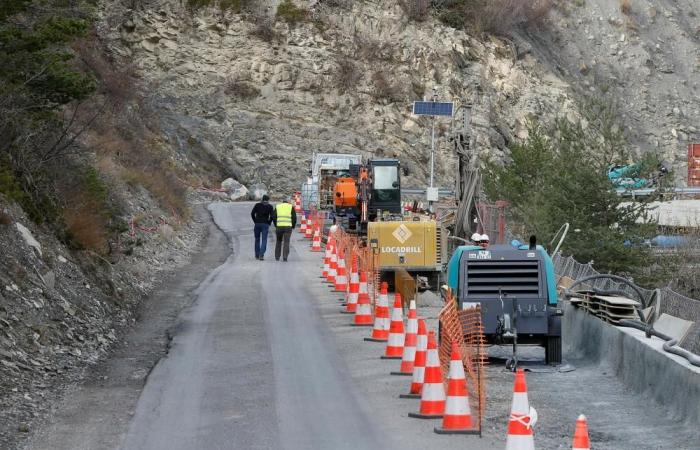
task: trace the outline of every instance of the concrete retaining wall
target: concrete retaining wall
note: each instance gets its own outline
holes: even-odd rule
[[[630,328],[613,326],[565,302],[565,313],[562,325],[565,359],[588,359],[610,368],[631,389],[649,397],[665,407],[674,418],[697,425],[700,421],[700,368],[692,366],[683,358],[664,352],[662,348],[663,341],[657,338],[648,339],[642,331]]]

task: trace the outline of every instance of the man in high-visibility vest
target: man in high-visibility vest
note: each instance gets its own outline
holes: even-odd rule
[[[273,219],[276,229],[275,259],[279,261],[281,255],[283,257],[283,261],[287,261],[289,253],[290,241],[292,231],[296,225],[296,214],[290,201],[285,200],[276,205],[273,214]]]

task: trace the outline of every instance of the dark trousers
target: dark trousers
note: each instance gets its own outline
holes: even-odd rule
[[[267,241],[269,228],[269,224],[261,223],[256,223],[254,227],[255,247],[255,257],[263,257],[266,251]]]
[[[287,260],[289,254],[290,246],[290,240],[292,232],[292,227],[277,227],[276,230],[276,235],[275,256],[276,260],[279,260],[282,254],[283,259]]]

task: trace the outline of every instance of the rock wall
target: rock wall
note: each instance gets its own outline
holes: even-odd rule
[[[479,40],[430,19],[420,24],[407,23],[397,2],[356,2],[352,10],[325,8],[314,10],[310,20],[293,26],[278,20],[272,27],[275,37],[269,42],[259,37],[256,17],[223,13],[215,8],[191,12],[176,2],[164,0],[131,11],[115,5],[107,11],[101,33],[111,51],[137,66],[172,141],[180,144],[185,159],[188,145],[205,146],[228,167],[233,177],[245,184],[262,181],[277,195],[297,187],[307,173],[312,153],[338,151],[380,156],[398,156],[411,172],[405,186],[425,186],[429,171],[430,121],[411,115],[411,103],[436,90],[440,99],[474,104],[474,125],[479,150],[498,155],[515,136],[524,136],[526,119],[572,113],[573,104],[567,84],[543,67],[530,54],[519,55],[508,42],[495,39]],[[448,140],[449,120],[438,120],[437,183],[452,186],[456,161]],[[356,84],[344,89],[338,80],[348,60],[353,67]]]

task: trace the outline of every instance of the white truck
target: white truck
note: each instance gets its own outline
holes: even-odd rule
[[[314,208],[321,210],[333,210],[333,194],[336,178],[350,175],[350,165],[361,165],[362,155],[346,154],[318,153],[313,152],[310,172],[306,182],[301,185],[301,193],[302,209],[307,210]]]

